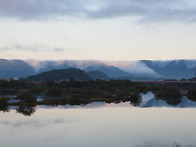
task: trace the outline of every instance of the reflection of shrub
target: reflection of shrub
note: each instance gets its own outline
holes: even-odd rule
[[[187,98],[193,101],[196,101],[196,88],[189,90],[187,94]]]
[[[26,91],[22,93],[18,95],[17,95],[16,99],[18,99],[22,101],[22,102],[33,103],[31,102],[36,102],[37,97],[30,91]]]
[[[13,90],[7,89],[1,89],[0,92],[1,95],[9,95],[14,93]]]
[[[162,86],[158,85],[154,85],[152,86],[151,87],[151,91],[155,93],[156,93],[162,90],[164,88]]]
[[[26,116],[31,116],[31,113],[32,115],[35,111],[35,108],[31,106],[27,106],[26,105],[22,106],[18,106],[20,107],[16,110],[18,113],[21,113]]]
[[[174,106],[179,104],[181,102],[182,96],[181,92],[176,88],[162,88],[164,89],[160,89],[156,91],[156,97],[157,99],[161,99],[165,101],[170,105],[174,105]]]
[[[175,106],[179,104],[180,102],[181,104],[181,98],[168,98],[170,99],[166,99],[167,104]]]
[[[166,97],[169,98],[177,98],[177,99],[182,97],[181,93],[178,89],[174,88],[168,88],[166,91]]]
[[[76,105],[87,104],[88,102],[88,100],[86,100],[79,98],[70,98],[68,101],[69,104],[72,105]]]
[[[141,96],[138,94],[132,94],[130,97],[130,103],[135,106],[139,106],[142,100]]]
[[[38,94],[43,92],[44,91],[43,88],[35,87],[31,89],[32,92]]]
[[[173,147],[180,147],[182,146],[178,145],[175,141]]]
[[[0,107],[3,107],[8,105],[8,101],[9,99],[5,97],[1,97],[3,98],[0,98]]]
[[[10,111],[8,109],[8,105],[9,103],[8,102],[9,98],[3,97],[4,98],[0,98],[0,111],[4,111],[2,112]]]

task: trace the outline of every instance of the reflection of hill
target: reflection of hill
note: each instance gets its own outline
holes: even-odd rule
[[[167,104],[167,102],[163,100],[159,99],[161,100],[156,99],[153,93],[151,92],[146,93],[148,94],[143,94],[141,95],[143,99],[141,104],[140,107],[172,107],[171,105]],[[176,107],[184,108],[195,107],[196,107],[196,102],[194,102],[190,100],[186,97],[184,96],[181,101],[181,103],[179,103]]]
[[[152,99],[146,102],[148,103],[145,104],[140,106],[143,107],[172,107],[166,103],[166,102],[162,100],[158,100],[154,98]]]
[[[178,107],[182,108],[191,107],[196,107],[196,102],[190,100],[186,97],[184,96],[182,99],[181,103],[176,107]]]

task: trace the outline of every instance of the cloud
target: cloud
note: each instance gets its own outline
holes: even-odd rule
[[[107,19],[123,17],[137,18],[139,22],[151,23],[158,22],[177,22],[192,23],[196,22],[196,3],[192,0],[122,0],[124,1],[118,0],[58,0],[8,0],[0,0],[0,16],[7,18],[14,18],[22,20],[36,20],[57,19],[61,17],[71,17],[95,19]]]
[[[191,6],[190,3],[189,3],[184,0],[132,0],[125,0],[122,2],[118,0],[109,0],[105,6],[98,8],[100,9],[93,12],[93,13],[89,14],[91,18],[112,18],[125,17],[123,16],[130,17],[136,17],[141,22],[177,22],[175,21],[182,22],[190,23],[196,21],[196,7]]]
[[[28,46],[23,46],[16,44],[11,47],[14,49],[19,51],[22,50],[20,51],[26,50],[34,52],[38,52],[38,48],[36,46],[28,47],[30,46],[26,47]],[[11,49],[11,48],[10,47],[10,49]]]
[[[49,18],[53,18],[64,15],[79,15],[79,13],[84,12],[83,7],[80,1],[75,0],[71,1],[73,0],[16,0],[0,0],[0,15],[3,17],[11,17],[20,19],[25,20],[44,19]]]
[[[53,51],[58,52],[69,51],[73,50],[69,48],[63,49],[65,48],[54,47],[56,48],[52,49]]]
[[[148,67],[143,63],[140,61],[107,61],[102,63],[110,66],[118,67],[120,69],[125,71],[129,73],[136,74],[140,74],[148,76],[160,77],[160,75],[153,70]]]
[[[72,49],[68,48],[55,47],[51,47],[43,45],[24,45],[14,44],[14,45],[2,47],[0,47],[0,50],[5,51],[13,51],[13,50],[17,51],[21,51],[36,52],[57,52],[55,53],[67,51],[72,51]]]
[[[14,44],[14,45],[2,47],[0,47],[0,50],[7,51],[14,50],[19,51],[23,51],[27,50],[25,51],[37,52],[38,50],[39,49],[34,46],[28,47],[30,46],[26,47],[28,46],[17,45],[19,44]]]

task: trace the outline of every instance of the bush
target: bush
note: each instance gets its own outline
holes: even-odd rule
[[[55,97],[59,97],[62,96],[63,92],[63,90],[59,88],[51,88],[47,91],[47,95]]]
[[[189,90],[187,94],[187,98],[193,101],[196,101],[196,88]]]
[[[26,91],[22,93],[17,96],[16,99],[18,99],[22,101],[23,102],[31,103],[36,102],[37,97],[30,91]]]
[[[0,107],[3,107],[8,105],[8,101],[9,99],[5,97],[1,97],[3,98],[0,98]]]

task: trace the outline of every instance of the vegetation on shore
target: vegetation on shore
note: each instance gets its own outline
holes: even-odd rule
[[[104,101],[108,103],[114,102],[115,103],[130,101],[131,104],[135,106],[139,106],[142,100],[140,94],[152,91],[155,95],[157,99],[161,99],[165,101],[169,104],[175,106],[181,102],[182,95],[181,90],[185,88],[188,92],[187,96],[191,101],[196,101],[196,84],[178,83],[180,84],[161,84],[153,83],[155,84],[141,83],[133,82],[129,80],[111,80],[107,81],[101,80],[91,81],[77,81],[73,79],[68,80],[60,82],[52,81],[44,81],[36,82],[20,80],[12,80],[8,81],[4,80],[0,80],[0,95],[3,96],[0,100],[0,109],[3,111],[7,111],[9,106],[21,106],[18,110],[19,112],[27,110],[27,106],[46,105],[63,105],[67,104],[74,105],[86,104],[97,101]],[[15,102],[9,102],[10,98],[9,95],[15,95]],[[43,97],[43,101],[37,101],[37,96]],[[29,112],[33,112],[33,110],[29,110]]]
[[[192,88],[194,89],[189,90],[187,94],[187,96],[190,100],[195,101],[196,101],[196,88]]]

